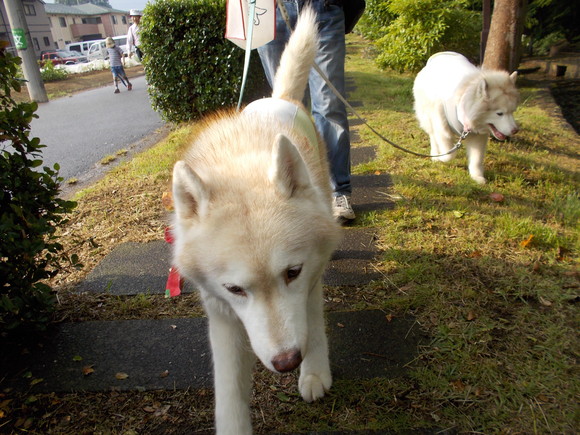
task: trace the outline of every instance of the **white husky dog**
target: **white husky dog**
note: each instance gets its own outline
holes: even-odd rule
[[[518,103],[518,92],[515,86],[517,71],[510,75],[506,72],[481,69],[474,66],[463,55],[452,52],[442,52],[432,56],[417,76],[414,83],[415,112],[421,127],[430,135],[431,155],[443,154],[451,150],[463,131],[470,133],[464,141],[467,153],[469,173],[476,183],[485,184],[483,161],[490,132],[497,140],[503,140],[519,131],[513,116]],[[455,153],[433,159],[447,162],[454,157]]]
[[[299,391],[307,402],[321,398],[332,384],[325,330],[321,276],[341,236],[340,228],[333,218],[326,148],[309,116],[300,104],[317,48],[318,38],[315,12],[305,7],[283,55],[275,81],[273,97],[253,102],[242,113],[228,112],[211,117],[181,162],[177,162],[173,170],[174,226],[174,263],[180,272],[199,289],[209,321],[209,331],[213,357],[216,404],[216,430],[218,434],[250,434],[252,430],[249,405],[255,356],[269,369],[275,372],[288,372],[300,366]]]

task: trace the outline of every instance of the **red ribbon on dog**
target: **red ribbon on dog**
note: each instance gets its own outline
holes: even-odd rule
[[[183,286],[183,280],[180,275],[177,269],[172,266],[169,270],[169,274],[166,285],[165,294],[165,298],[173,297],[177,296],[181,294],[181,290]],[[175,241],[172,233],[170,227],[165,227],[165,233],[164,238],[167,243],[171,244]]]

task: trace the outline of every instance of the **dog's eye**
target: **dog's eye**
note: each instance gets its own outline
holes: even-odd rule
[[[497,112],[496,114],[499,116],[503,116],[504,113],[502,112]]]
[[[297,278],[300,274],[302,269],[302,265],[297,265],[299,266],[295,266],[288,268],[285,272],[285,276],[284,276],[286,284],[290,283],[292,281]]]
[[[242,296],[243,297],[247,296],[247,295],[244,289],[236,285],[232,284],[224,284],[224,286],[229,292],[238,296]]]

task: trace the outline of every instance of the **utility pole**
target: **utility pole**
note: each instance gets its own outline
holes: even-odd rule
[[[40,72],[39,67],[32,44],[32,40],[24,14],[21,0],[4,0],[4,3],[18,55],[22,60],[22,67],[25,79],[27,80],[27,86],[30,97],[32,101],[41,102],[47,102],[48,98]]]

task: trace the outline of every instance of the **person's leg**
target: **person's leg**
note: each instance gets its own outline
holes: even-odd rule
[[[118,93],[120,92],[118,88],[118,77],[113,68],[112,69],[113,80],[115,88],[115,89],[114,93]]]
[[[342,195],[350,195],[352,191],[350,176],[350,140],[348,118],[345,105],[333,92],[316,70],[310,73],[309,83],[312,112],[317,128],[323,137],[327,145],[331,175],[335,196]],[[345,57],[344,14],[340,6],[332,5],[324,6],[324,2],[317,2],[320,27],[320,41],[316,63],[335,88],[344,96],[345,88],[344,61]]]
[[[132,89],[132,85],[123,67],[120,68],[122,68],[122,72],[124,80],[125,80],[128,91],[131,91]]]

